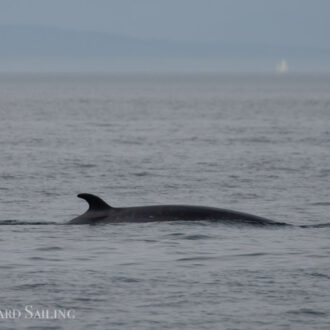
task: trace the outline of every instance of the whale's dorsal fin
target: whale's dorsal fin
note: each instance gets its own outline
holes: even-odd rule
[[[77,197],[81,198],[85,200],[86,200],[89,205],[89,211],[97,211],[109,209],[113,208],[109,205],[107,203],[97,196],[91,194],[85,193],[81,193],[83,194],[78,194]]]

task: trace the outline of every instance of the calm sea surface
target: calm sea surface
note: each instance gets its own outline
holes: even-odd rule
[[[59,225],[86,211],[87,203],[74,197],[77,193],[86,192],[100,195],[113,207],[155,204],[194,204],[234,209],[293,224],[330,223],[330,76],[203,75],[134,76],[126,75],[26,75],[1,75],[0,83],[0,329],[7,329],[219,329],[330,329],[330,227],[306,229],[300,228],[270,228],[202,222],[186,222],[83,226]],[[41,310],[73,310],[75,319],[38,317]],[[14,310],[22,314],[11,319],[7,314]],[[32,320],[24,309],[28,307],[35,312]]]

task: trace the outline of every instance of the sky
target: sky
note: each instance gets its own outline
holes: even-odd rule
[[[0,25],[33,25],[66,28],[78,30],[89,30],[136,37],[185,41],[257,43],[267,43],[273,45],[330,48],[330,0],[324,0],[0,0]]]

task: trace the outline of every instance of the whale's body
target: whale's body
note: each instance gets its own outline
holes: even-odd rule
[[[114,208],[109,205],[100,198],[91,194],[79,194],[78,197],[86,200],[89,205],[89,209],[83,214],[71,220],[68,224],[87,224],[110,223],[132,222],[136,223],[166,221],[189,221],[204,220],[217,221],[229,223],[236,223],[260,225],[287,225],[284,223],[278,222],[258,216],[236,211],[212,207],[183,205],[166,205],[144,206],[121,208]]]

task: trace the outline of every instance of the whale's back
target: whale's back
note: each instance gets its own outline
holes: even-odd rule
[[[187,205],[158,205],[154,206],[147,206],[133,207],[118,209],[118,213],[117,217],[122,221],[139,222],[166,221],[185,221],[208,220],[213,221],[234,222],[249,223],[262,225],[271,224],[282,224],[272,220],[254,215],[236,211],[211,207]]]
[[[83,214],[71,220],[69,223],[74,224],[95,224],[99,223],[142,222],[173,221],[193,221],[200,220],[219,221],[227,223],[245,223],[257,225],[285,225],[285,223],[276,222],[272,220],[254,215],[236,211],[211,207],[188,205],[166,205],[144,206],[121,208],[114,208],[109,205],[99,197],[91,194],[79,194],[78,197],[86,200],[89,205],[89,209]]]

